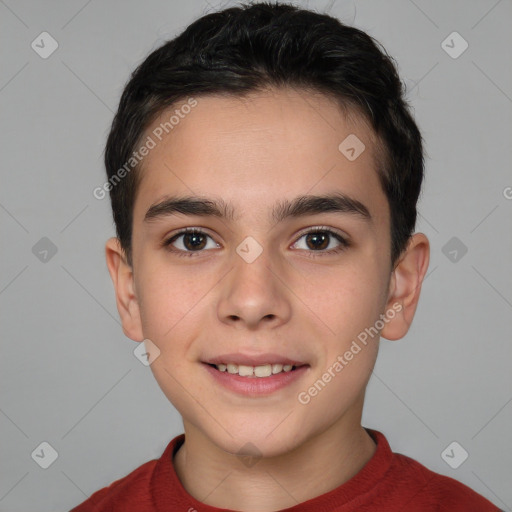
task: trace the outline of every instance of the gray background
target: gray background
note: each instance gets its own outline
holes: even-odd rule
[[[0,194],[1,248],[0,298],[2,335],[0,425],[0,511],[65,511],[86,499],[90,494],[160,454],[171,438],[182,432],[181,418],[159,389],[151,373],[132,353],[137,344],[123,335],[104,258],[104,241],[114,234],[109,202],[93,198],[92,190],[104,182],[102,155],[105,139],[123,87],[131,71],[151,51],[201,15],[222,5],[193,0],[181,3],[167,0],[129,1],[4,1],[0,1],[2,63],[0,81],[2,180]],[[330,13],[365,30],[381,42],[398,63],[418,123],[426,139],[427,173],[417,229],[431,239],[431,261],[414,323],[405,339],[393,342],[382,340],[379,359],[368,389],[363,425],[383,431],[394,450],[411,456],[433,470],[458,479],[506,510],[512,508],[512,444],[510,437],[512,414],[512,271],[512,113],[512,1],[321,1],[301,4]],[[60,44],[49,58],[43,60],[30,45],[45,30]],[[455,440],[470,454],[457,469],[452,469],[440,455]],[[58,459],[44,470],[30,456],[44,440],[58,452]],[[454,59],[441,44],[455,30],[470,44],[466,51]],[[51,240],[58,252],[46,254],[43,236]],[[447,40],[453,54],[461,49],[461,39]]]

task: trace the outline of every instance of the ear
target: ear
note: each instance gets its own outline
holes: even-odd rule
[[[141,321],[138,300],[136,296],[134,282],[132,267],[128,264],[124,250],[122,249],[118,238],[110,238],[107,242],[105,248],[106,262],[115,289],[117,308],[121,319],[123,331],[126,336],[135,341],[142,341],[144,338],[142,331]]]
[[[428,238],[422,233],[414,233],[410,239],[407,247],[392,273],[389,285],[388,298],[385,311],[395,311],[395,315],[387,322],[381,332],[381,336],[389,340],[396,340],[405,336],[409,329],[413,319],[419,299],[423,280],[429,265],[430,249]]]

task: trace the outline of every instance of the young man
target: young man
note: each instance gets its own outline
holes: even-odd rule
[[[107,143],[105,159],[109,182],[96,193],[110,192],[118,236],[106,242],[106,255],[125,335],[144,344],[151,369],[164,394],[182,415],[185,433],[172,440],[160,459],[151,461],[93,495],[74,511],[340,511],[497,511],[494,505],[461,483],[435,473],[410,458],[392,452],[382,432],[361,426],[365,390],[377,357],[380,336],[392,340],[404,337],[412,322],[429,262],[429,242],[423,233],[413,233],[423,174],[422,138],[403,99],[401,83],[390,58],[368,35],[335,19],[288,5],[263,3],[228,9],[200,18],[176,38],[152,53],[135,71],[125,89]]]

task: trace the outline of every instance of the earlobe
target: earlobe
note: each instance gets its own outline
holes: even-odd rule
[[[135,341],[141,341],[145,338],[142,333],[140,313],[138,301],[135,291],[133,272],[132,268],[127,262],[125,253],[121,246],[119,239],[114,237],[109,239],[106,243],[105,252],[107,266],[113,283],[116,296],[116,302],[122,325],[124,334],[131,339]]]
[[[406,250],[393,271],[390,281],[388,300],[386,306],[386,311],[394,310],[395,314],[384,327],[381,332],[381,336],[389,340],[396,340],[405,336],[409,329],[415,314],[420,295],[422,283],[429,265],[430,248],[428,238],[422,233],[415,233],[410,239]]]

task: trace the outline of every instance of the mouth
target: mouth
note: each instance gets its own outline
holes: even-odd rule
[[[273,359],[281,362],[259,363],[255,365],[243,364],[237,364],[233,362],[219,362],[230,360],[224,357],[220,360],[202,362],[202,366],[206,369],[215,385],[239,395],[244,395],[252,398],[267,397],[281,390],[295,387],[309,374],[311,369],[310,365],[287,359]]]
[[[233,375],[237,375],[241,377],[254,378],[265,378],[284,373],[288,373],[309,365],[300,363],[296,364],[270,363],[255,366],[230,363],[204,363],[222,373],[224,372]]]

